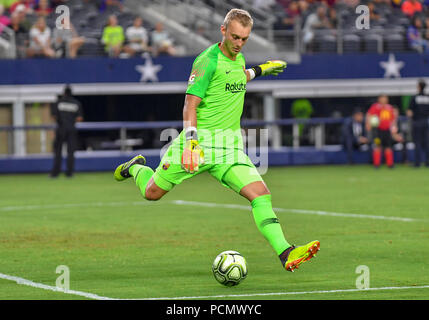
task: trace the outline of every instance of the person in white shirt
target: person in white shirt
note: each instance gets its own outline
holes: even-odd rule
[[[130,56],[136,55],[134,54],[139,53],[150,51],[148,44],[148,37],[147,30],[142,26],[143,22],[142,17],[136,17],[134,20],[133,25],[126,29],[126,37],[128,44],[124,47],[124,51]]]
[[[160,22],[156,23],[155,28],[152,32],[151,35],[151,41],[153,49],[153,53],[156,55],[163,54],[173,55],[172,56],[176,54],[176,50],[173,44],[173,40],[171,39],[169,35],[164,29],[164,25]]]
[[[30,29],[30,45],[27,52],[27,57],[54,57],[55,53],[51,46],[51,32],[50,28],[46,24],[45,17],[39,17],[36,22],[34,26]]]

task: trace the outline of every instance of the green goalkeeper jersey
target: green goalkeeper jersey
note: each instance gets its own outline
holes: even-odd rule
[[[220,49],[218,44],[214,44],[201,53],[194,61],[186,93],[200,97],[202,100],[197,108],[197,125],[199,141],[200,145],[204,147],[243,149],[243,143],[241,134],[240,119],[242,114],[247,81],[245,70],[245,60],[243,55],[239,53],[234,61],[225,56]]]

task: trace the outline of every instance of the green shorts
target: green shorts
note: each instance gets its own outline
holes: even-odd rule
[[[159,165],[156,169],[153,178],[157,186],[164,190],[169,191],[175,186],[186,180],[206,171],[226,187],[230,188],[239,193],[242,188],[250,183],[263,180],[257,169],[246,154],[241,149],[226,149],[220,150],[215,148],[209,149],[203,147],[205,163],[199,167],[199,171],[192,174],[187,172],[181,168],[181,151],[179,145],[173,143],[165,153]]]

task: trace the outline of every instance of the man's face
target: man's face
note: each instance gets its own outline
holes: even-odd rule
[[[379,97],[378,102],[383,105],[388,103],[388,97],[384,95],[383,95]]]
[[[222,25],[221,30],[223,36],[223,40],[224,46],[227,52],[233,57],[234,57],[240,52],[247,41],[251,32],[251,26],[244,27],[241,23],[236,20],[231,20],[227,28]]]
[[[356,112],[353,117],[355,121],[360,123],[362,122],[364,117],[363,118],[363,113],[361,112]]]

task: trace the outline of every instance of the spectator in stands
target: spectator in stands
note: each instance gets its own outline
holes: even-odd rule
[[[27,55],[29,57],[51,57],[49,58],[55,57],[55,52],[52,48],[51,43],[51,30],[46,24],[45,17],[39,17],[36,21],[35,25],[31,28],[30,33],[30,47],[28,48]]]
[[[30,22],[27,19],[27,11],[24,5],[18,5],[14,11],[18,16],[19,20],[19,22],[25,29],[30,30],[32,26]]]
[[[136,17],[134,20],[133,25],[127,28],[126,33],[126,37],[128,44],[124,47],[124,51],[130,56],[134,56],[137,53],[141,53],[149,51],[148,40],[148,34],[146,29],[142,26],[143,22],[142,17]]]
[[[122,50],[123,44],[125,39],[124,32],[122,26],[118,25],[118,21],[116,15],[110,15],[108,19],[108,24],[103,30],[102,41],[105,46],[105,50],[110,57],[118,57]]]
[[[309,15],[305,21],[303,29],[303,41],[306,46],[310,45],[314,38],[315,32],[316,30],[327,29],[332,29],[332,24],[327,15],[327,11],[325,5],[320,5],[315,12]]]
[[[13,31],[15,36],[16,54],[17,58],[25,58],[27,54],[28,42],[28,31],[29,31],[24,25],[20,23],[21,20],[18,12],[14,12],[11,16],[11,22],[10,27]]]
[[[155,30],[152,31],[151,35],[151,39],[153,51],[154,55],[165,54],[171,55],[175,55],[176,54],[176,50],[173,44],[173,40],[171,39],[169,33],[164,30],[164,26],[163,23],[159,22],[155,24]]]
[[[106,11],[110,12],[117,11],[122,12],[124,9],[123,0],[101,0],[99,7],[100,12],[104,12]]]
[[[35,9],[35,12],[37,16],[41,16],[45,17],[49,16],[52,12],[53,11],[48,0],[39,0],[38,4]]]
[[[370,2],[367,4],[369,11],[370,21],[373,22],[378,22],[380,20],[381,16],[379,12],[374,3],[375,2]]]
[[[368,145],[369,141],[366,130],[364,120],[364,113],[360,109],[356,109],[351,117],[345,119],[342,128],[342,143],[345,150],[347,154],[347,160],[349,164],[354,164],[353,155],[353,150],[360,150],[364,151],[369,149]]]
[[[290,1],[287,6],[284,10],[285,14],[281,19],[276,25],[275,28],[278,29],[293,29],[296,22],[296,19],[300,17],[301,13],[298,1]]]
[[[421,53],[424,52],[428,53],[429,51],[429,41],[423,38],[421,31],[423,25],[421,20],[419,16],[414,16],[414,17],[411,24],[408,28],[407,32],[407,36],[409,45],[412,49],[416,50]]]
[[[406,15],[411,18],[412,17],[417,13],[419,13],[423,11],[423,7],[421,3],[417,0],[406,0],[402,3],[401,8],[402,12]]]
[[[76,149],[77,141],[77,131],[74,123],[83,121],[83,115],[81,103],[72,96],[72,92],[70,87],[66,86],[63,96],[58,99],[57,103],[53,104],[51,110],[51,114],[57,123],[56,135],[54,143],[54,160],[51,175],[54,178],[58,176],[61,170],[62,150],[62,146],[65,142],[67,145],[67,164],[66,177],[72,177],[74,170],[74,153]]]
[[[10,23],[10,18],[2,13],[4,13],[4,7],[1,3],[0,5],[0,33],[2,33],[4,27],[9,25]]]
[[[56,57],[63,57],[65,56],[73,59],[76,58],[79,49],[85,42],[85,37],[79,36],[76,30],[71,22],[69,17],[65,17],[62,19],[67,19],[67,21],[62,21],[63,25],[69,25],[70,29],[61,29],[55,28],[53,34],[53,45],[56,51]]]

